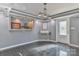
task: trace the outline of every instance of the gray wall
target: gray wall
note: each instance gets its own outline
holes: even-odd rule
[[[47,34],[44,35],[39,32],[39,35],[38,33],[39,37],[39,40],[44,40],[42,39],[47,40],[57,41],[56,40],[56,21],[52,19],[50,20],[52,21],[47,22],[48,26],[48,31],[51,32],[51,35],[47,35]],[[42,23],[39,21],[40,22],[39,27],[40,25],[39,31],[43,30],[42,29]]]
[[[63,17],[63,16],[57,19],[56,20],[56,39],[58,42],[67,43],[69,42],[69,44],[79,45],[79,13],[75,14],[73,14],[69,17]],[[68,33],[67,36],[63,36],[58,34],[59,33],[58,29],[59,31],[59,24],[57,24],[61,21],[65,20],[68,21],[67,27],[68,25],[67,30]],[[69,35],[69,39],[68,37]]]
[[[53,18],[51,22],[49,22],[48,28],[49,26],[49,30],[51,33],[51,40],[56,41],[56,22]]]
[[[14,31],[10,32],[9,27],[8,25],[9,21],[8,17],[6,17],[2,14],[0,14],[0,48],[9,47],[7,46],[15,45],[28,42],[33,41],[38,39],[38,31],[39,27],[38,24],[35,23],[34,29],[31,31],[32,30],[22,31],[24,30],[18,31]]]
[[[13,45],[21,44],[21,43],[27,43],[27,42],[30,42],[35,40],[39,40],[39,35],[38,34],[39,34],[39,30],[40,30],[40,24],[39,24],[35,22],[35,26],[34,26],[34,29],[31,31],[31,30],[26,30],[26,31],[21,30],[21,31],[13,31],[11,32],[9,31],[9,27],[8,24],[9,24],[9,17],[4,16],[4,14],[0,13],[0,48],[5,48],[5,47],[13,46]],[[6,6],[12,6],[13,8],[17,8],[17,9],[22,10],[22,9],[25,10],[25,9],[23,9],[24,7],[27,7],[23,5],[21,6],[19,4],[11,5],[11,4],[1,4],[5,6],[6,5]],[[49,28],[52,28],[50,29],[52,33],[52,35],[51,36],[54,41],[56,37],[55,37],[55,24],[49,26]],[[52,26],[50,27],[50,26]],[[23,6],[23,7],[22,6]],[[22,8],[21,8],[22,7]],[[36,20],[36,19],[35,19]]]
[[[0,48],[2,48],[10,46],[19,44],[24,43],[25,43],[36,40],[38,39],[38,35],[39,25],[35,23],[34,29],[32,31],[30,30],[22,31],[24,30],[18,31],[14,31],[10,32],[9,30],[10,30],[8,25],[9,23],[9,17],[5,17],[5,15],[1,13],[0,14]],[[27,7],[21,4],[0,4],[0,5],[5,6],[9,6],[13,8],[21,10],[19,9],[24,10],[27,9],[24,7]],[[21,9],[21,7],[22,7],[22,8]]]
[[[79,45],[79,17],[71,17],[70,20],[70,29],[71,27],[70,32],[70,40],[71,38],[70,43],[72,44]]]

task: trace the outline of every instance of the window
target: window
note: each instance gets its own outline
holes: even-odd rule
[[[62,21],[60,22],[59,23],[59,35],[67,35],[67,21]]]

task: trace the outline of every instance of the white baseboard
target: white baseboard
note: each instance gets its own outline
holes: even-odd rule
[[[38,40],[41,41],[51,42],[55,42],[56,44],[56,41],[52,40],[47,40],[43,39],[45,40]]]
[[[76,48],[79,48],[79,45],[71,44],[68,45],[74,47]]]
[[[0,48],[0,52],[1,51],[9,49],[20,46],[32,43],[37,42],[39,41],[37,40],[29,42],[28,42],[15,45],[2,48]]]
[[[52,42],[56,42],[52,40],[34,40],[36,41],[32,41],[24,43],[19,44],[6,47],[2,48],[0,48],[0,51],[3,51],[9,49],[16,47],[25,45],[36,42],[45,41]]]
[[[0,51],[3,51],[9,49],[20,46],[26,45],[31,43],[44,41],[49,42],[50,42],[54,43],[52,42],[57,43],[57,41],[51,40],[36,40],[34,41],[28,42],[15,45],[2,48],[0,48]],[[79,45],[71,44],[66,44],[73,47],[79,48]],[[64,43],[63,42],[63,44],[64,44]]]

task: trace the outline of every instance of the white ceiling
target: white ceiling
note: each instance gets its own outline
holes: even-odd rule
[[[36,15],[41,11],[42,11],[44,6],[43,7],[43,3],[11,3],[1,4],[0,2],[0,5],[3,5],[7,6],[18,9],[28,12],[28,13],[32,13]],[[47,6],[47,10],[48,14],[52,15],[55,14],[66,11],[77,8],[79,8],[79,3],[48,3]]]

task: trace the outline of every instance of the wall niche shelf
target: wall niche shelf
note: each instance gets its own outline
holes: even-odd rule
[[[9,29],[10,32],[23,32],[28,31],[32,31],[32,29]]]
[[[26,14],[25,15],[21,12],[15,11],[10,10],[9,15],[9,29],[11,32],[18,31],[26,31],[31,30],[29,31],[33,30],[34,26],[34,18],[33,17],[25,16]]]

